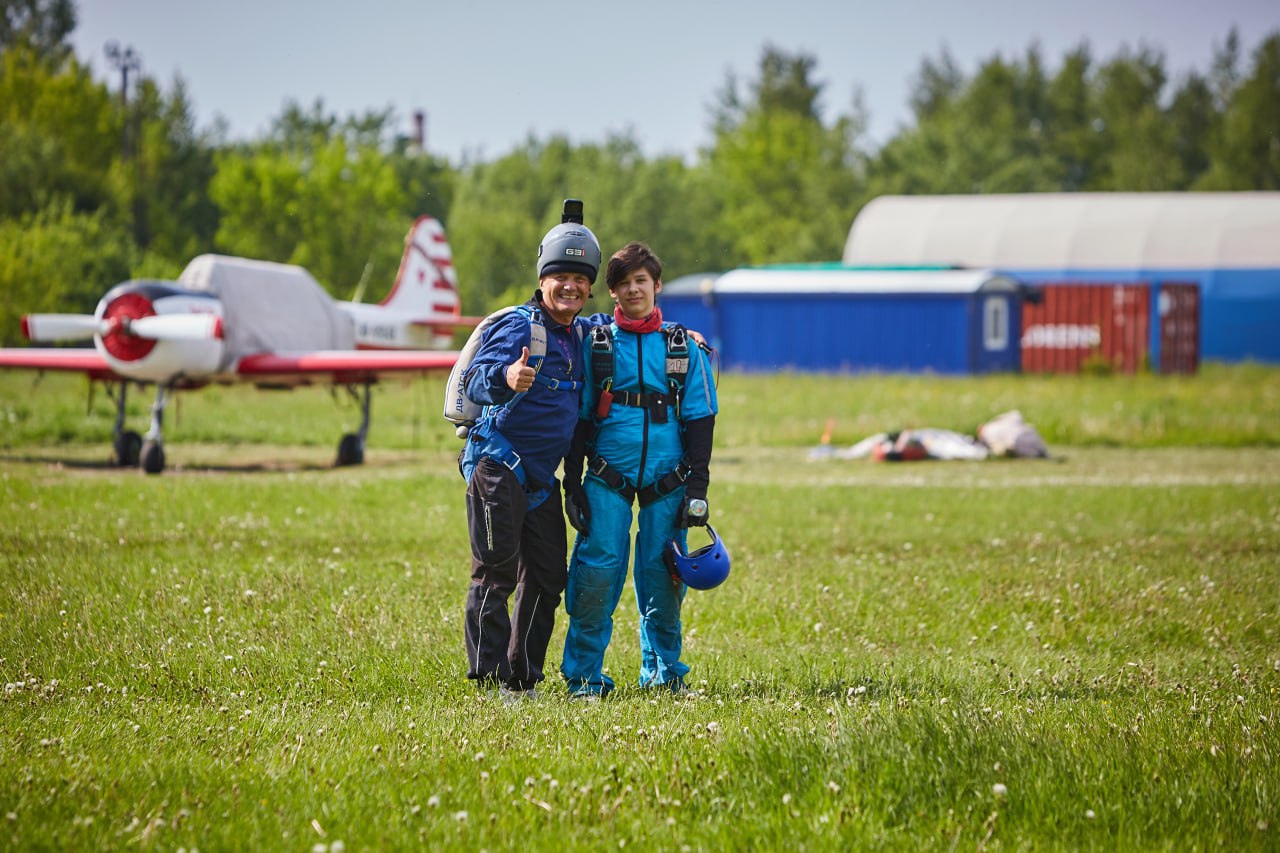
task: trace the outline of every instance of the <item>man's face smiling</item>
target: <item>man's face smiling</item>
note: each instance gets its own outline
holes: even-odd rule
[[[579,273],[557,272],[546,275],[540,280],[543,308],[555,322],[564,325],[571,323],[573,319],[583,308],[590,292],[590,280],[584,275]]]

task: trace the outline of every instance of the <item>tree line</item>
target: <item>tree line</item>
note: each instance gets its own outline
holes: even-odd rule
[[[839,259],[852,220],[866,202],[880,194],[1106,191],[1280,190],[1280,32],[1271,33],[1245,57],[1234,30],[1216,47],[1210,67],[1171,81],[1162,53],[1149,47],[1097,60],[1084,43],[1051,65],[1034,45],[1018,58],[993,56],[965,75],[946,52],[922,60],[910,97],[911,119],[879,147],[869,144],[861,99],[827,118],[816,58],[767,44],[751,77],[726,79],[710,110],[711,142],[694,157],[645,156],[629,132],[578,145],[556,135],[529,139],[495,160],[455,163],[415,147],[390,109],[339,118],[322,105],[287,103],[260,139],[232,142],[222,125],[199,129],[182,80],[166,89],[141,72],[124,94],[95,79],[68,43],[76,21],[73,0],[0,0],[0,342],[16,343],[20,314],[41,311],[90,311],[107,287],[130,278],[173,279],[194,255],[215,252],[304,265],[336,298],[380,298],[394,280],[408,224],[421,213],[439,217],[449,233],[467,314],[526,298],[534,283],[534,249],[566,196],[587,199],[589,222],[607,252],[633,238],[648,241],[663,258],[671,277],[746,265]]]

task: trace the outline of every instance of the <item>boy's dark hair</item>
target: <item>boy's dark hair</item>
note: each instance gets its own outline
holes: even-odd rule
[[[613,254],[607,264],[606,281],[609,290],[614,290],[620,282],[639,267],[644,267],[656,282],[662,279],[662,262],[650,249],[647,245],[641,242],[631,242]]]

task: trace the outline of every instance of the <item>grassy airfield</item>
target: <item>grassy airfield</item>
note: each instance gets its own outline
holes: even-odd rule
[[[440,379],[378,388],[366,466],[331,469],[339,435],[358,425],[358,407],[319,388],[286,394],[218,387],[181,397],[166,421],[169,470],[157,478],[107,465],[113,409],[100,389],[89,408],[83,380],[0,373],[0,848],[15,849],[646,849],[1278,848],[1280,837],[1280,369],[1209,366],[1197,377],[810,377],[722,375],[711,515],[734,555],[730,581],[685,600],[686,655],[698,699],[651,696],[629,686],[598,706],[571,705],[553,677],[540,701],[513,706],[480,696],[464,680],[461,611],[469,564],[454,437],[439,415]],[[825,429],[838,447],[883,430],[927,426],[966,431],[1006,409],[1019,408],[1050,443],[1051,460],[887,464],[807,459]],[[620,684],[632,685],[638,669],[634,600],[627,590],[606,664]],[[129,425],[142,431],[150,397],[134,393]],[[561,651],[562,619],[550,655]]]

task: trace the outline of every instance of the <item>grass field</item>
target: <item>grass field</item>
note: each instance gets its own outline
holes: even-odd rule
[[[460,618],[469,562],[454,438],[437,415],[438,382],[380,388],[365,467],[330,469],[339,434],[356,425],[356,408],[315,389],[281,396],[223,387],[185,396],[168,421],[170,471],[156,478],[107,466],[111,408],[99,392],[88,415],[82,381],[0,374],[0,849],[693,849],[1280,849],[1280,369],[1210,366],[1197,377],[723,377],[711,513],[734,554],[731,580],[685,601],[686,657],[699,698],[681,701],[625,687],[597,706],[572,705],[552,679],[542,700],[513,707],[479,695],[465,681]],[[900,426],[937,426],[965,431],[1015,406],[1043,432],[1053,459],[894,465],[805,459],[831,420],[837,445]],[[620,684],[633,684],[638,668],[634,600],[625,593],[607,666]],[[149,401],[138,395],[130,408],[136,429]],[[563,618],[550,653],[559,658]]]

